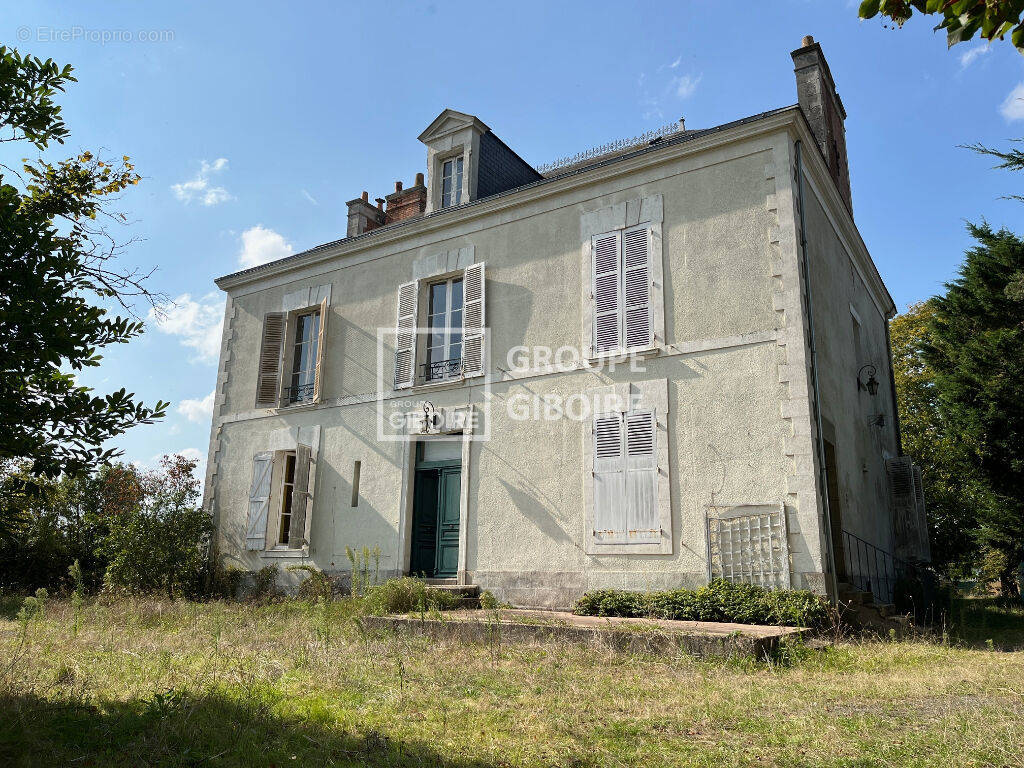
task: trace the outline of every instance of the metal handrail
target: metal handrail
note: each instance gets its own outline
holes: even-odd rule
[[[843,528],[843,550],[847,581],[859,590],[872,593],[875,599],[884,604],[893,603],[896,583],[907,571],[909,564],[881,548]]]
[[[420,364],[423,381],[433,381],[449,379],[461,374],[463,367],[463,357],[437,361]]]
[[[315,392],[315,382],[301,385],[284,387],[284,399],[286,403],[296,403],[305,402],[313,400]]]

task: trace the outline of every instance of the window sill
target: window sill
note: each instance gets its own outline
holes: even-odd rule
[[[632,359],[639,358],[644,359],[657,356],[663,351],[663,344],[657,343],[644,347],[639,347],[612,352],[596,353],[585,357],[586,364],[591,367],[600,367],[608,363],[627,363]]]
[[[300,548],[287,548],[265,550],[260,553],[262,558],[273,559],[290,559],[309,558],[309,552],[308,547]]]
[[[301,402],[291,403],[287,405],[281,406],[276,409],[277,412],[310,410],[313,409],[321,403],[314,401],[310,401],[308,402]]]

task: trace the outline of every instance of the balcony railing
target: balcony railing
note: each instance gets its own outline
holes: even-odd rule
[[[461,357],[446,360],[434,361],[420,365],[421,375],[422,382],[432,382],[441,381],[458,377],[462,373],[463,367],[463,361]]]
[[[306,402],[310,402],[314,399],[315,383],[312,382],[307,384],[285,387],[284,390],[284,401],[290,404]]]

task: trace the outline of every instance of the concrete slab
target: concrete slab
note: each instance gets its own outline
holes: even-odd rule
[[[556,611],[504,609],[495,611],[479,610],[457,610],[421,617],[417,615],[395,615],[365,618],[368,627],[418,634],[441,639],[456,639],[473,642],[539,642],[557,640],[606,647],[620,651],[675,655],[681,652],[700,657],[736,657],[767,658],[784,638],[800,638],[808,629],[725,623],[582,616]]]

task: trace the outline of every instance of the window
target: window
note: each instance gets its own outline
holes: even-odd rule
[[[300,315],[295,320],[294,350],[291,379],[287,399],[289,403],[311,402],[314,397],[318,351],[320,312],[317,311]]]
[[[593,426],[593,464],[594,536],[597,543],[615,544],[660,543],[662,530],[658,497],[657,426],[654,412],[649,410],[596,414]]]
[[[484,375],[486,366],[485,263],[475,262],[453,277],[436,279],[432,282],[416,280],[402,284],[398,289],[395,334],[395,354],[394,385],[396,389],[409,388],[417,384]]]
[[[462,179],[463,175],[463,157],[459,156],[445,161],[442,166],[441,197],[441,207],[444,208],[461,204]]]
[[[429,381],[443,380],[460,374],[462,369],[463,291],[463,278],[459,277],[428,285],[428,311],[426,361],[424,365],[424,380]]]
[[[281,492],[281,503],[279,519],[277,543],[278,546],[288,546],[290,537],[292,517],[292,509],[295,486],[295,476],[296,454],[292,452],[284,453],[285,461]]]
[[[653,343],[653,325],[651,314],[650,228],[645,225],[594,236],[592,240],[593,353],[606,354],[647,347]]]

